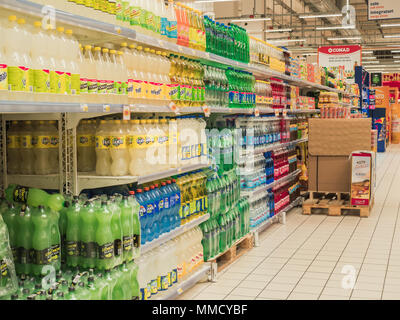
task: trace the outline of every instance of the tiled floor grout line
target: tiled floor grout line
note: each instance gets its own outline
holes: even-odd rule
[[[389,194],[390,194],[390,190],[395,180],[396,174],[394,174],[392,178],[392,180],[388,189],[389,189],[389,192],[386,193],[385,199],[382,205],[381,211],[380,212],[373,232],[370,238],[370,240],[368,244],[368,247],[365,254],[360,266],[360,271],[361,271],[362,268],[364,264],[365,259],[369,249],[376,230],[378,226],[380,220]],[[353,288],[350,294],[349,300],[350,300],[354,291],[354,288]],[[389,165],[388,169],[383,176],[387,176],[386,175],[391,167]],[[355,282],[356,283],[358,279],[359,275],[360,272],[358,273]],[[395,173],[396,171],[400,169],[399,165],[397,165]]]
[[[270,279],[266,285],[255,298],[255,299],[259,297],[260,293],[264,291],[269,284],[277,275],[283,268],[288,262],[296,253],[301,247],[313,234],[318,228],[327,218],[326,216],[314,229],[310,234],[296,250],[287,260],[287,262],[283,264],[283,265],[275,275]]]
[[[362,218],[361,217],[358,221],[358,222],[350,236],[346,244],[337,260],[333,270],[335,270],[335,269],[339,263],[339,262],[345,251],[356,231]],[[318,300],[319,300],[325,288],[327,288],[326,286],[333,274],[333,271],[332,271],[329,276],[324,285],[324,287],[320,294],[318,296]],[[390,167],[390,165],[394,159],[394,157],[393,156],[385,171],[385,174]],[[378,189],[381,181],[383,181],[383,177],[386,175],[384,174],[383,173],[382,177],[377,185],[377,188],[375,189]],[[382,205],[382,209],[381,212],[383,210],[383,206]]]
[[[311,217],[307,217],[304,221],[299,224],[286,238],[278,244],[276,246],[269,254],[252,269],[248,273],[246,277],[238,283],[238,285],[231,290],[226,296],[229,296],[235,289],[239,287],[241,283],[245,281],[254,270],[258,267],[278,249],[279,249],[279,246],[285,241],[294,233],[295,233],[297,229],[301,227],[302,225],[306,223],[306,221]]]
[[[397,211],[396,220],[394,226],[394,231],[392,237],[392,238],[389,255],[387,261],[387,265],[385,274],[383,284],[381,295],[381,301],[383,298],[383,294],[386,281],[387,274],[388,272],[389,262],[391,258],[389,257],[391,257],[390,253],[392,252],[393,246],[393,242],[396,232],[396,226],[398,222],[400,207],[400,202],[397,209]]]

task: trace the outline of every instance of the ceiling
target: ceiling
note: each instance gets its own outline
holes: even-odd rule
[[[329,45],[360,44],[363,48],[363,65],[369,68],[393,69],[398,66],[400,70],[400,19],[368,21],[367,0],[221,0],[191,0],[186,2],[208,14],[214,16],[217,21],[228,23],[232,20],[239,19],[251,19],[251,14],[256,18],[271,18],[267,21],[258,21],[234,22],[246,28],[251,35],[270,42],[276,45],[288,48],[293,54],[300,55],[307,53],[315,53],[318,46]],[[309,18],[301,18],[302,16],[319,15],[326,15],[335,14],[340,16]],[[287,29],[285,32],[265,32],[265,30]],[[382,27],[381,24],[399,24],[395,27]],[[397,38],[384,38],[389,35],[399,35]],[[349,39],[345,40],[335,39],[344,37]],[[355,19],[351,19],[354,13]]]

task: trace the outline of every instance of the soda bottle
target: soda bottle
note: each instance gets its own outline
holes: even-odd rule
[[[90,300],[101,300],[101,292],[100,288],[96,285],[95,277],[93,276],[89,276],[88,278],[88,282],[87,286],[90,294]]]
[[[102,201],[100,208],[96,208],[95,215],[97,220],[96,241],[98,247],[98,251],[96,267],[100,270],[109,270],[113,267],[114,261],[114,241],[113,234],[111,228],[111,224],[112,214],[108,208],[109,203]]]
[[[78,172],[91,172],[95,170],[95,161],[96,157],[95,150],[94,139],[92,127],[88,120],[82,120],[77,129],[77,153],[78,161],[77,159],[78,167]]]
[[[96,175],[108,176],[112,175],[111,170],[111,164],[110,149],[111,145],[110,134],[110,123],[102,119],[98,128],[96,132]]]
[[[148,202],[147,194],[143,193],[143,189],[137,189],[136,192],[136,199],[139,205],[139,212],[140,230],[140,234],[141,236],[139,240],[140,240],[140,244],[142,244],[146,243],[146,236],[145,232],[147,225],[147,200]]]
[[[51,250],[51,219],[49,213],[43,206],[39,206],[38,209],[32,212],[33,231],[32,242],[33,253],[32,270],[34,275],[39,276],[42,272],[42,268],[51,264],[51,256],[50,258]]]
[[[67,250],[66,259],[67,265],[70,267],[76,267],[79,265],[80,257],[80,241],[79,236],[80,230],[79,226],[81,205],[79,203],[77,199],[74,199],[71,206],[68,209],[66,213],[67,217],[66,242],[66,252]]]
[[[49,209],[50,222],[51,226],[51,261],[50,261],[52,266],[53,266],[56,271],[59,271],[61,267],[61,237],[59,229],[59,222],[60,214],[57,212],[53,210]]]
[[[147,212],[149,221],[148,222],[148,227],[146,231],[146,237],[148,241],[151,241],[159,237],[159,227],[158,223],[159,211],[158,204],[160,199],[159,195],[156,191],[154,185],[151,185],[148,194],[151,200],[151,204],[147,206],[149,207],[148,208]]]
[[[109,209],[112,213],[111,224],[111,228],[112,234],[114,241],[114,266],[121,264],[123,260],[123,252],[122,245],[123,233],[121,219],[121,209],[119,205],[119,201],[120,201],[119,197],[115,197],[109,205]]]
[[[140,210],[140,206],[135,196],[135,192],[131,190],[129,199],[128,200],[132,209],[132,227],[133,237],[132,241],[133,249],[133,258],[138,258],[140,254],[141,233],[140,216],[139,218]]]
[[[80,252],[80,263],[83,268],[96,268],[96,263],[97,253],[96,238],[97,220],[95,214],[95,209],[93,203],[87,201],[84,206],[81,207],[80,216],[79,226]]]
[[[122,240],[123,262],[130,262],[133,258],[133,240],[134,236],[133,225],[133,221],[134,217],[133,208],[128,200],[128,197],[124,197],[120,204],[121,214],[121,218],[122,232],[123,236]]]
[[[18,236],[18,228],[17,221],[18,213],[17,209],[13,204],[9,204],[7,209],[3,214],[3,218],[8,230],[10,248],[15,261],[19,261],[17,242]]]
[[[108,300],[113,300],[113,293],[115,289],[117,282],[117,278],[116,278],[114,273],[109,270],[105,270],[104,275],[104,279],[107,284],[108,284],[108,296],[109,296]]]
[[[111,300],[110,293],[109,295],[110,289],[110,285],[106,280],[102,273],[98,273],[97,275],[96,284],[97,287],[99,292],[100,298],[100,300]]]

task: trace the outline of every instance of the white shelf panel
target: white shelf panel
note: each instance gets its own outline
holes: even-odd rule
[[[185,292],[196,284],[208,275],[211,270],[211,264],[205,262],[202,266],[187,277],[182,280],[170,288],[166,291],[158,294],[152,300],[172,300]]]
[[[206,221],[210,218],[210,216],[207,212],[206,214],[201,216],[194,220],[190,221],[187,223],[175,229],[168,233],[166,233],[162,235],[158,238],[153,240],[153,241],[146,243],[142,246],[140,247],[141,253],[142,254],[143,254],[153,249],[158,247],[164,243],[179,236],[180,235],[194,228],[202,223]]]
[[[263,153],[285,147],[301,143],[307,142],[308,140],[308,138],[304,138],[296,140],[286,143],[279,143],[273,144],[267,147],[260,149],[248,149],[242,150],[242,154],[240,155],[245,156],[251,154],[258,154]]]
[[[124,38],[142,43],[151,46],[191,56],[196,58],[200,58],[243,69],[251,72],[260,77],[265,78],[273,77],[287,81],[297,86],[313,88],[319,90],[323,90],[340,93],[344,93],[342,91],[325,86],[300,79],[259,65],[243,63],[229,59],[213,54],[185,47],[163,40],[139,33],[125,26],[121,26],[111,23],[104,22],[58,10],[56,10],[56,16],[57,22],[64,23],[112,35],[120,38]],[[43,5],[25,0],[0,0],[0,6],[7,9],[21,12],[36,16],[43,17],[42,11]]]
[[[58,190],[60,189],[60,178],[59,174],[51,174],[47,175],[7,175],[7,184],[16,184],[21,185],[27,187],[37,188],[41,189]]]

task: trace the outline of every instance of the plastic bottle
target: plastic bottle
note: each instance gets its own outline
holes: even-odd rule
[[[123,258],[123,262],[130,262],[133,258],[134,246],[133,248],[134,242],[133,244],[134,238],[134,225],[133,227],[134,221],[134,214],[133,210],[132,203],[128,198],[129,197],[124,197],[120,204],[121,212],[121,223],[123,236],[122,240]]]
[[[104,176],[112,176],[111,167],[111,160],[110,151],[111,145],[110,132],[111,130],[110,123],[105,120],[101,120],[98,128],[96,132],[96,174]]]
[[[98,77],[95,60],[94,59],[92,53],[92,48],[90,45],[86,45],[85,47],[84,62],[86,66],[84,76],[85,74],[84,79],[87,79],[87,89],[88,94],[97,94],[98,92],[98,83],[97,79]],[[96,99],[92,98],[91,97],[91,101],[96,101]]]
[[[9,174],[19,174],[22,168],[20,168],[21,164],[20,145],[20,125],[18,121],[12,121],[9,129],[7,133],[7,168]]]
[[[123,248],[122,244],[123,234],[121,216],[121,209],[119,205],[120,200],[120,196],[114,197],[113,201],[109,204],[109,209],[112,214],[111,225],[111,229],[114,241],[114,266],[120,265],[123,261]]]
[[[129,169],[129,165],[130,161],[129,154],[127,147],[126,136],[126,132],[124,132],[123,127],[120,120],[114,120],[112,128],[110,131],[110,141],[111,145],[110,150],[110,156],[112,161],[111,166],[111,175],[116,176],[121,176],[128,175]]]
[[[33,132],[32,121],[24,121],[21,127],[19,132],[20,144],[19,154],[24,163],[20,167],[20,173],[29,175],[34,173],[34,152],[32,144],[32,136]]]
[[[77,128],[77,156],[78,172],[91,172],[95,170],[95,162],[96,156],[95,151],[95,147],[93,143],[93,133],[90,123],[89,125],[89,120],[82,120]]]
[[[107,80],[106,69],[105,64],[103,60],[101,48],[99,47],[95,47],[94,50],[94,54],[93,58],[96,65],[97,81],[97,93],[100,94],[107,94],[107,83],[106,78]]]
[[[48,127],[48,131],[50,138],[50,142],[48,146],[48,152],[50,165],[49,172],[50,174],[54,174],[59,173],[59,166],[60,168],[59,161],[59,132],[57,128],[57,123],[55,120],[51,120],[46,123],[47,127]],[[39,142],[37,146],[38,147],[40,148],[40,139]]]
[[[66,262],[69,267],[76,267],[79,265],[80,253],[80,244],[79,246],[80,241],[79,234],[80,230],[79,226],[81,205],[79,204],[77,199],[74,199],[71,205],[66,212],[67,218],[66,241],[66,248],[67,252],[66,257]]]
[[[96,236],[97,225],[97,221],[95,213],[95,208],[91,202],[87,201],[84,206],[81,207],[79,218],[79,229],[80,249],[81,247],[80,256],[80,265],[84,268],[96,268],[97,249]]]

